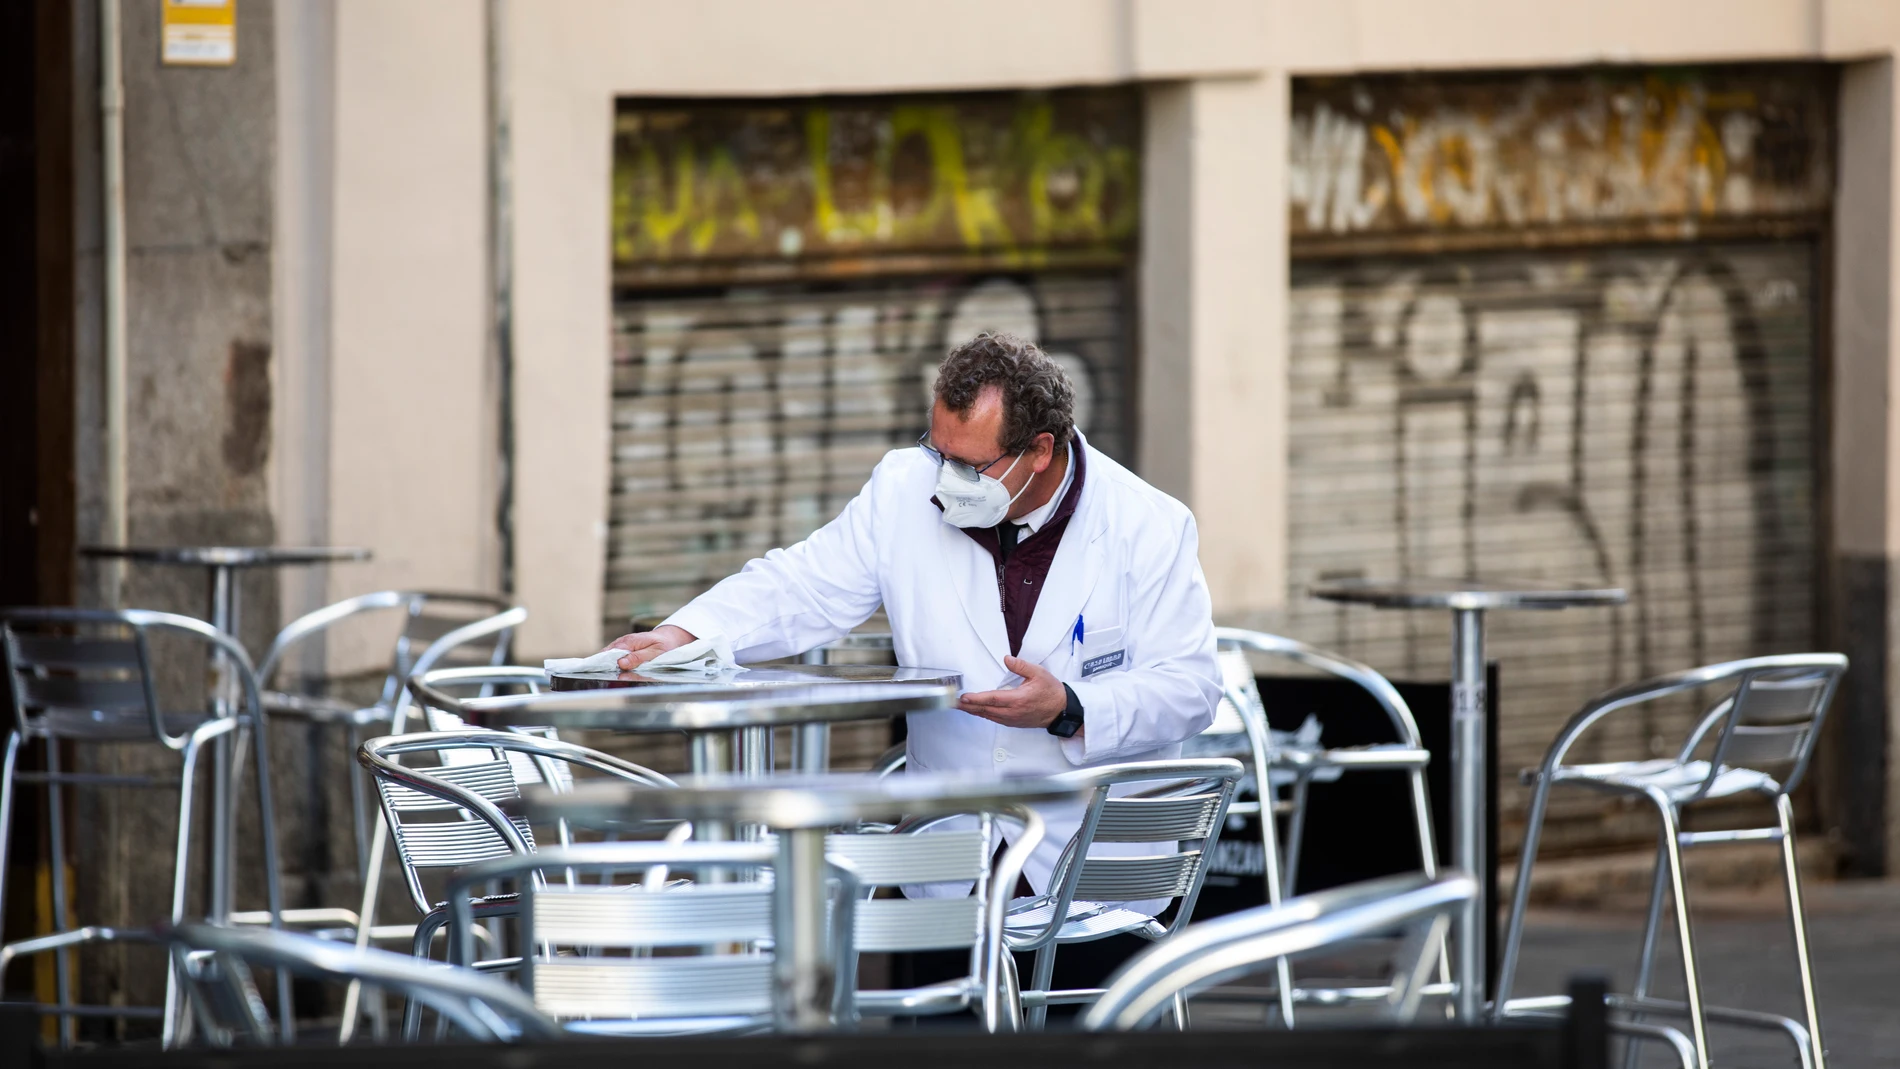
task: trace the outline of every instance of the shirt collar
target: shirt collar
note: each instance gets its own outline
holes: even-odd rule
[[[1014,522],[1026,526],[1028,535],[1036,533],[1051,519],[1072,485],[1075,477],[1076,469],[1074,446],[1072,442],[1067,444],[1067,460],[1063,481],[1047,502]]]

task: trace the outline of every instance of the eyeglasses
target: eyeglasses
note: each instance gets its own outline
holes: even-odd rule
[[[933,446],[929,439],[929,433],[925,432],[916,443],[917,447],[924,452],[939,465],[940,469],[946,470],[958,479],[974,485],[980,482],[981,476],[996,464],[1013,454],[1005,453],[978,467],[946,456]]]

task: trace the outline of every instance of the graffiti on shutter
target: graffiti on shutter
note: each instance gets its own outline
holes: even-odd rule
[[[1594,693],[1644,676],[1742,656],[1807,649],[1814,635],[1813,271],[1809,245],[1706,245],[1296,263],[1293,275],[1291,382],[1291,633],[1337,648],[1401,676],[1443,678],[1449,640],[1445,614],[1346,609],[1307,600],[1303,589],[1321,580],[1362,576],[1462,576],[1564,580],[1627,587],[1632,600],[1624,608],[1506,614],[1490,630],[1489,655],[1501,662],[1500,789],[1507,821],[1521,817],[1515,769],[1535,764],[1566,718]],[[1694,709],[1656,707],[1609,719],[1573,758],[1672,754],[1685,737]],[[1600,804],[1570,809],[1577,839],[1654,835],[1649,823],[1608,831]]]
[[[946,348],[984,329],[1007,330],[1037,341],[1068,373],[1077,388],[1077,423],[1099,449],[1125,458],[1127,347],[1122,274],[1043,274],[730,289],[710,296],[628,295],[616,304],[611,507],[605,627],[610,636],[623,634],[628,617],[667,613],[769,548],[795,543],[838,513],[889,449],[910,445],[926,429],[932,378]]]
[[[1682,70],[1610,70],[1577,74],[1305,79],[1296,82],[1289,145],[1289,222],[1294,242],[1350,235],[1500,230],[1522,242],[1521,228],[1621,222],[1672,223],[1679,238],[1693,237],[1697,222],[1747,217],[1801,215],[1826,209],[1831,187],[1831,76],[1824,67],[1780,65]]]
[[[958,257],[968,266],[1023,268],[1122,261],[1135,233],[1139,199],[1139,99],[1131,89],[1119,88],[878,98],[839,98],[752,102],[620,101],[615,122],[612,245],[617,280],[624,285],[699,279],[852,276],[916,268],[917,256]]]

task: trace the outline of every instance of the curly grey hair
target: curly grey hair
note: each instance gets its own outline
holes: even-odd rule
[[[985,387],[996,385],[1001,389],[1004,417],[1003,448],[1012,455],[1028,450],[1039,434],[1050,433],[1058,446],[1072,440],[1074,389],[1063,369],[1034,344],[1013,334],[983,332],[951,350],[940,366],[934,389],[935,397],[951,411],[960,414],[968,412]]]

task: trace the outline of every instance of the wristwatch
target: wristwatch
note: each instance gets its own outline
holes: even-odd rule
[[[1074,736],[1084,725],[1084,713],[1082,705],[1072,688],[1064,684],[1067,701],[1066,707],[1046,728],[1049,734],[1066,739]]]

